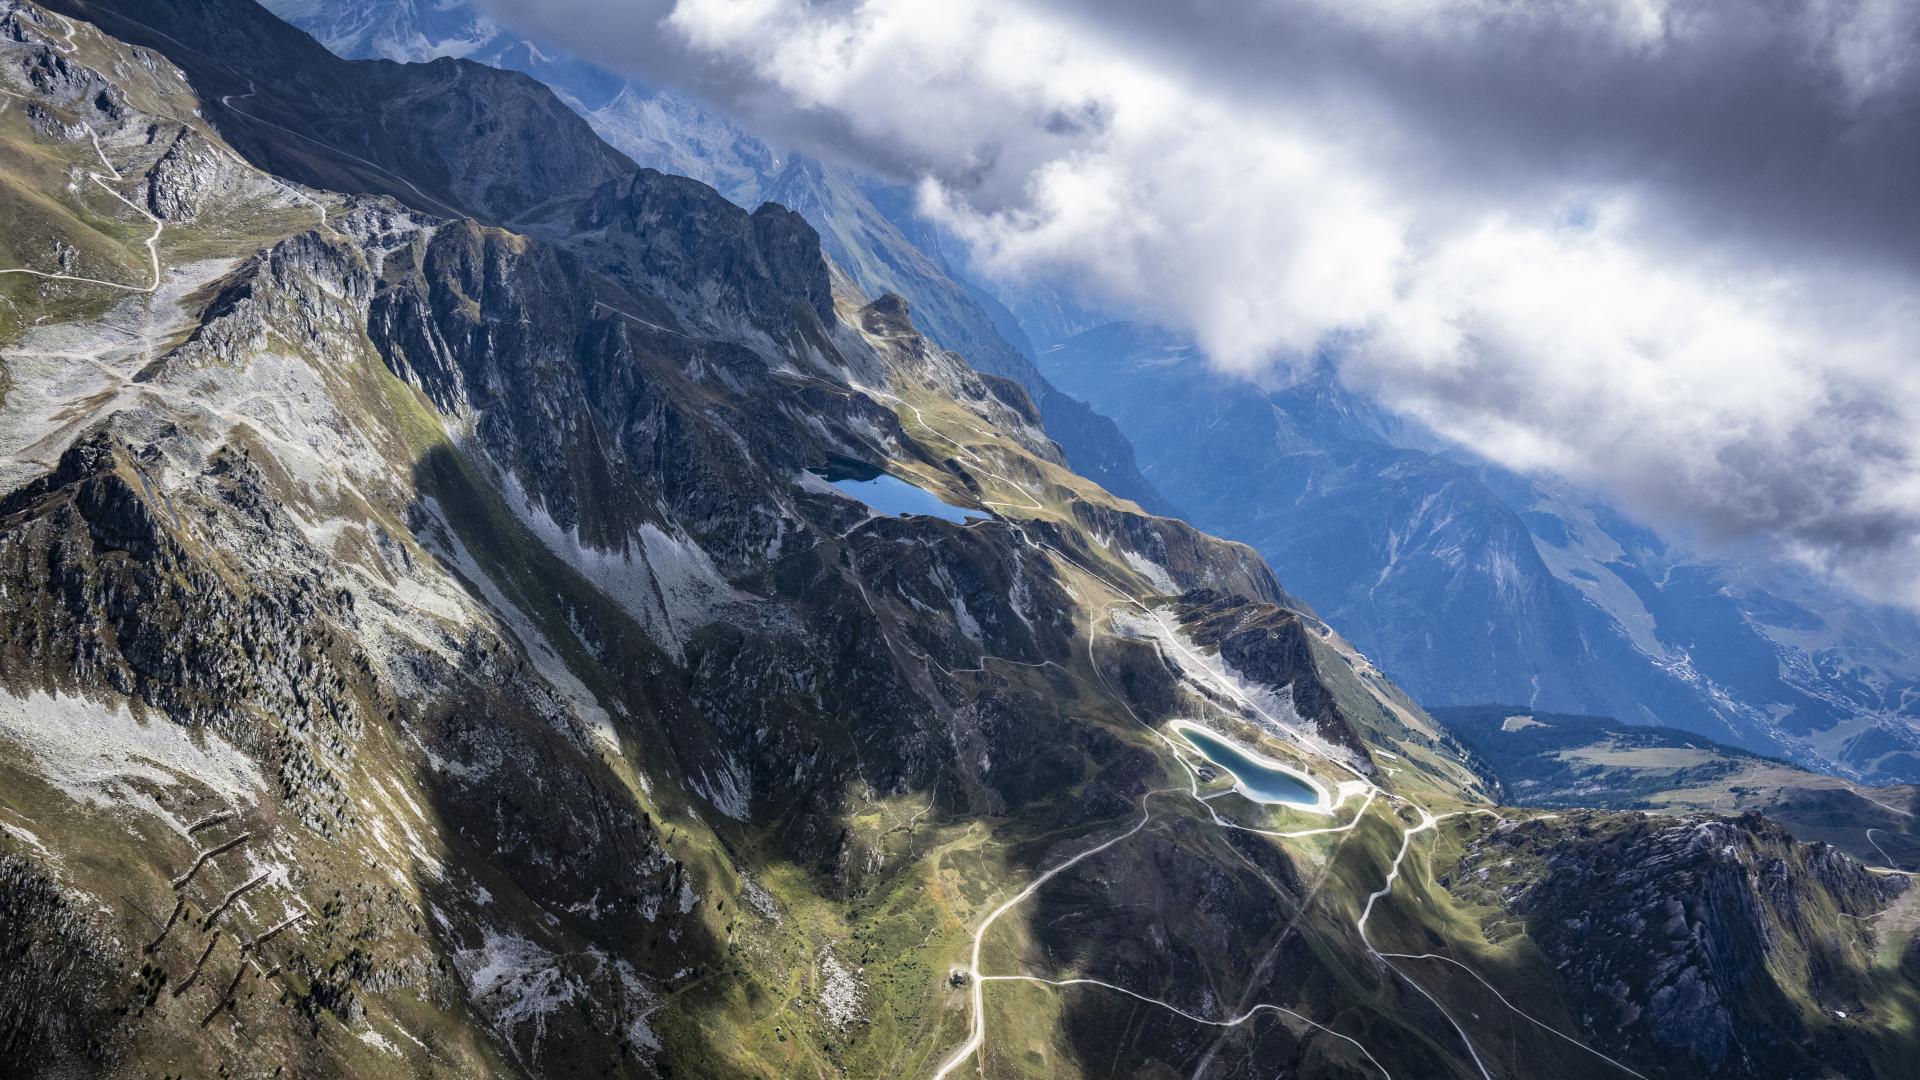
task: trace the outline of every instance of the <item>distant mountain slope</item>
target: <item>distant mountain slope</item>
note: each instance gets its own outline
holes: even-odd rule
[[[688,97],[617,77],[506,32],[459,0],[429,4],[406,0],[268,0],[265,5],[345,57],[421,61],[454,56],[529,74],[553,88],[612,145],[642,164],[707,182],[748,210],[770,200],[797,210],[816,228],[826,251],[871,297],[893,292],[909,300],[915,323],[941,346],[959,353],[981,371],[1018,381],[1033,399],[1047,428],[1077,470],[1155,513],[1173,514],[1176,507],[1140,475],[1132,448],[1113,422],[1051,385],[1035,366],[1030,352],[1006,336],[1017,324],[991,297],[962,279],[952,266],[909,240],[902,227],[912,228],[910,206],[892,198],[885,213],[869,195],[877,189],[844,167],[784,154]]]
[[[1682,727],[1732,745],[1882,782],[1920,778],[1920,697],[1915,696],[1920,623],[1905,613],[1871,610],[1784,568],[1720,563],[1671,546],[1597,501],[1454,454],[1351,394],[1327,370],[1268,393],[1207,371],[1186,341],[1136,324],[1112,324],[1068,339],[1039,354],[1048,377],[1122,423],[1154,484],[1175,492],[1200,526],[1251,544],[1287,572],[1288,585],[1430,706],[1498,699]]]
[[[334,0],[278,0],[266,6],[337,54],[418,62],[448,56],[482,59],[488,49],[503,43],[494,21],[462,4],[451,4],[436,0],[387,0],[381,3],[341,3]]]
[[[790,206],[819,228],[825,250],[868,294],[896,293],[910,300],[915,323],[942,346],[966,356],[977,369],[1015,381],[1033,398],[1047,431],[1058,442],[1077,471],[1158,514],[1173,515],[1177,509],[1139,473],[1133,449],[1114,422],[1048,382],[1031,357],[1003,333],[1012,319],[996,319],[986,306],[994,301],[963,281],[948,263],[909,240],[899,224],[912,218],[905,203],[893,202],[893,215],[882,211],[870,196],[874,189],[849,170],[795,155],[764,185],[757,197]]]
[[[252,0],[207,0],[189,10],[162,3],[143,8],[137,17],[107,5],[77,0],[67,8],[136,43],[171,49],[234,146],[286,175],[317,186],[383,193],[431,214],[470,214],[496,223],[522,219],[559,193],[578,195],[632,168],[632,163],[597,137],[588,125],[539,84],[522,74],[448,57],[422,67],[373,62],[349,69],[311,38],[278,20],[254,17]],[[189,45],[210,21],[232,28],[218,49]],[[537,142],[515,137],[523,129],[543,132]],[[249,72],[273,72],[265,84]]]
[[[1480,773],[1499,787],[1502,801],[1524,806],[1647,809],[1671,813],[1756,811],[1782,823],[1800,840],[1830,842],[1870,862],[1920,871],[1920,787],[1909,785],[1866,787],[1828,774],[1811,772],[1670,727],[1630,724],[1608,718],[1536,711],[1512,705],[1436,707],[1431,714],[1464,745]]]

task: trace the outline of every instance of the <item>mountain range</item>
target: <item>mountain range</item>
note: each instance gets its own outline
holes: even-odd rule
[[[1162,514],[1174,509],[1139,473],[1130,445],[1111,421],[1054,387],[1034,365],[1032,348],[1016,318],[989,292],[971,282],[931,244],[909,239],[909,233],[925,233],[907,194],[842,167],[776,148],[687,95],[622,78],[510,33],[462,2],[422,4],[381,0],[273,0],[267,6],[345,58],[423,62],[450,56],[471,59],[500,69],[526,72],[546,84],[583,117],[605,141],[640,164],[707,182],[743,208],[774,200],[798,212],[816,227],[827,254],[871,296],[893,291],[913,304],[916,322],[937,344],[964,354],[977,369],[1021,383],[1036,403],[1051,433],[1077,470],[1118,494]]]
[[[605,138],[643,164],[708,181],[743,207],[771,199],[797,210],[818,228],[829,255],[868,292],[905,295],[930,336],[983,370],[1022,382],[1076,469],[1156,513],[1180,513],[1206,530],[1250,543],[1287,572],[1298,597],[1320,610],[1429,706],[1506,700],[1680,727],[1872,783],[1920,780],[1920,734],[1916,734],[1920,622],[1905,612],[1866,604],[1776,558],[1702,554],[1633,520],[1601,498],[1543,477],[1522,477],[1477,460],[1354,396],[1327,367],[1278,392],[1259,394],[1235,378],[1206,376],[1204,361],[1179,337],[1113,318],[1047,281],[987,288],[969,278],[959,248],[916,214],[910,194],[847,169],[776,149],[691,97],[612,75],[514,35],[461,4],[273,0],[272,6],[342,55],[420,61],[454,54],[529,73],[552,87]]]
[[[345,59],[248,0],[0,0],[0,885],[0,1057],[13,1075],[823,1076],[1810,1077],[1899,1076],[1913,1058],[1920,894],[1907,887],[1912,789],[1870,788],[1717,743],[1543,713],[1439,720],[1254,549],[1163,515],[1082,472],[1029,379],[931,333],[940,305],[864,286],[841,211],[873,190],[819,166],[764,204],[635,161],[539,79],[470,59]],[[1581,808],[1526,786],[1572,754],[1646,772],[1636,749],[1660,754],[1660,777],[1608,778]],[[940,272],[995,323],[988,295]]]
[[[1920,619],[1847,596],[1802,570],[1759,556],[1733,560],[1692,551],[1635,522],[1600,498],[1547,477],[1522,476],[1474,458],[1354,395],[1325,363],[1288,385],[1261,390],[1204,369],[1191,345],[1179,336],[1134,323],[1111,323],[1051,344],[1039,354],[1048,377],[1122,424],[1153,482],[1179,494],[1188,519],[1211,532],[1251,544],[1285,573],[1290,586],[1427,706],[1499,702],[1685,728],[1737,746],[1876,783],[1920,780],[1915,696]]]

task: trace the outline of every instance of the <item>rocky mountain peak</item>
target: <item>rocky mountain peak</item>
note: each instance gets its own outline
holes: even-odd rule
[[[750,214],[697,181],[644,169],[601,185],[574,215],[575,245],[594,263],[615,277],[676,298],[683,317],[716,329],[736,321],[779,333],[790,327],[796,305],[826,322],[834,318],[830,275],[813,228],[797,214],[771,202]]]
[[[899,333],[912,331],[909,302],[897,293],[888,292],[875,299],[862,310],[863,321],[872,333]]]

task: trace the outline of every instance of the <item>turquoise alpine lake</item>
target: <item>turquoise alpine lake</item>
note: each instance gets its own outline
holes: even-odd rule
[[[837,489],[857,499],[878,512],[893,516],[921,515],[935,517],[958,524],[975,519],[985,520],[990,516],[984,512],[953,506],[922,488],[884,472],[879,472],[869,477],[859,478],[827,474],[823,477]]]
[[[1257,802],[1312,807],[1320,805],[1322,795],[1312,786],[1289,772],[1260,763],[1229,742],[1200,729],[1183,725],[1179,729],[1180,736],[1210,761],[1229,772],[1236,779],[1243,794]]]

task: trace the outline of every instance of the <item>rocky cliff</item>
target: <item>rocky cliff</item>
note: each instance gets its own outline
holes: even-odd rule
[[[1873,934],[1860,925],[1893,904],[1907,888],[1904,876],[1871,873],[1827,844],[1797,846],[1763,817],[1668,820],[1580,811],[1561,823],[1527,822],[1501,826],[1473,842],[1450,873],[1453,893],[1494,906],[1504,919],[1517,919],[1573,990],[1571,1003],[1586,1024],[1629,1053],[1674,1060],[1674,1068],[1697,1076],[1872,1075],[1874,1064],[1843,1036],[1844,1025],[1810,1025],[1805,1018],[1864,1019],[1859,971],[1873,963]]]

